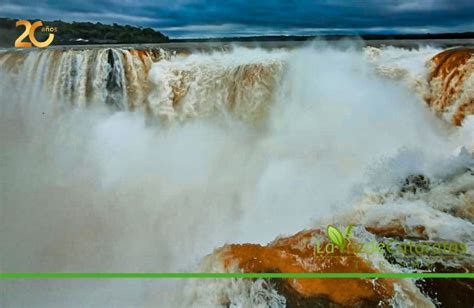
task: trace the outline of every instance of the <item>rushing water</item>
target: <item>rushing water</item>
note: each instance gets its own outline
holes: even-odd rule
[[[451,216],[441,211],[441,206],[457,206],[457,199],[441,189],[426,200],[401,200],[400,204],[367,213],[365,196],[396,191],[403,179],[412,174],[425,174],[434,183],[440,183],[474,164],[471,156],[460,149],[474,145],[474,121],[468,117],[462,127],[454,128],[436,117],[425,105],[423,98],[427,89],[427,61],[441,50],[431,47],[411,49],[344,46],[334,47],[318,44],[292,49],[265,49],[236,47],[221,51],[188,53],[157,49],[103,48],[71,50],[42,50],[0,53],[1,212],[0,238],[2,253],[0,267],[2,271],[68,271],[157,272],[196,271],[203,257],[224,244],[245,242],[266,243],[281,234],[292,234],[305,228],[328,223],[379,221],[391,217],[408,216],[411,224],[423,223],[433,237],[461,239],[472,246],[474,227],[469,218]],[[116,280],[84,281],[1,281],[5,305],[77,306],[181,304],[183,300],[181,281]],[[458,178],[467,191],[474,189],[472,177]],[[439,195],[448,200],[441,205]]]

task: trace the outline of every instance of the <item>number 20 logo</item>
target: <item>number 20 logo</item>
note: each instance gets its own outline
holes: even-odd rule
[[[32,24],[26,20],[20,20],[16,22],[16,27],[23,26],[25,27],[25,31],[21,34],[15,42],[15,47],[20,48],[30,48],[32,43],[35,47],[43,48],[49,46],[53,42],[54,38],[54,34],[49,33],[48,37],[45,41],[41,42],[38,41],[35,36],[35,32],[38,27],[42,27],[43,25],[41,21],[37,21]],[[28,35],[31,43],[23,41]]]

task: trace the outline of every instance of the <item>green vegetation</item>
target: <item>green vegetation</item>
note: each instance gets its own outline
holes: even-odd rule
[[[75,22],[69,23],[61,21],[43,21],[43,26],[57,28],[55,35],[55,39],[51,45],[99,44],[127,44],[150,43],[161,43],[168,42],[168,37],[159,32],[149,28],[137,27],[126,25],[117,25],[119,24],[108,25],[100,23],[82,22]],[[24,27],[15,27],[16,20],[7,18],[0,18],[0,47],[13,47],[15,41],[24,30]],[[45,39],[48,34],[42,32],[39,27],[35,34],[36,38],[41,41]],[[36,20],[30,20],[32,23]]]

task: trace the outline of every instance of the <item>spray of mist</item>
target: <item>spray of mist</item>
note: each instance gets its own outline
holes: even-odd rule
[[[352,47],[341,49],[318,45],[290,51],[235,48],[229,52],[178,57],[157,62],[151,67],[149,104],[157,121],[147,121],[142,111],[111,112],[109,108],[98,104],[84,108],[72,108],[67,100],[53,101],[49,95],[53,89],[44,86],[42,76],[33,72],[34,58],[42,55],[30,55],[17,72],[2,73],[0,82],[1,190],[2,195],[0,237],[2,244],[1,269],[11,271],[82,271],[155,272],[195,271],[204,256],[225,243],[254,242],[265,244],[280,234],[291,234],[318,222],[335,221],[339,215],[350,211],[361,184],[375,186],[379,177],[387,188],[396,185],[401,178],[415,172],[435,173],[436,162],[451,157],[471,136],[452,131],[439,122],[424,106],[420,95],[404,82],[383,76],[363,50]],[[180,281],[164,282],[136,281],[54,282],[16,282],[5,285],[7,303],[22,294],[32,294],[23,299],[24,305],[73,302],[79,305],[84,299],[94,305],[173,303],[179,295],[174,287]],[[436,50],[408,51],[391,48],[388,55],[406,59],[404,69],[410,72],[410,57],[426,61]],[[171,92],[184,83],[186,87],[181,107],[172,109]],[[230,91],[246,93],[234,99],[231,113],[229,95]],[[418,61],[412,72],[416,78],[424,74]],[[246,82],[246,70],[253,71],[255,79]],[[376,64],[390,65],[382,56]],[[191,78],[175,80],[180,73]]]

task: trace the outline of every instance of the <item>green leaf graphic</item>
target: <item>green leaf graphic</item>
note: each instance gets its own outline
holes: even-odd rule
[[[343,248],[345,244],[344,237],[340,230],[334,226],[333,225],[329,225],[327,228],[327,233],[328,237],[331,241],[342,249],[344,249]]]
[[[350,234],[351,236],[352,225],[350,224],[346,227],[345,231],[344,236],[346,240],[349,240]]]

